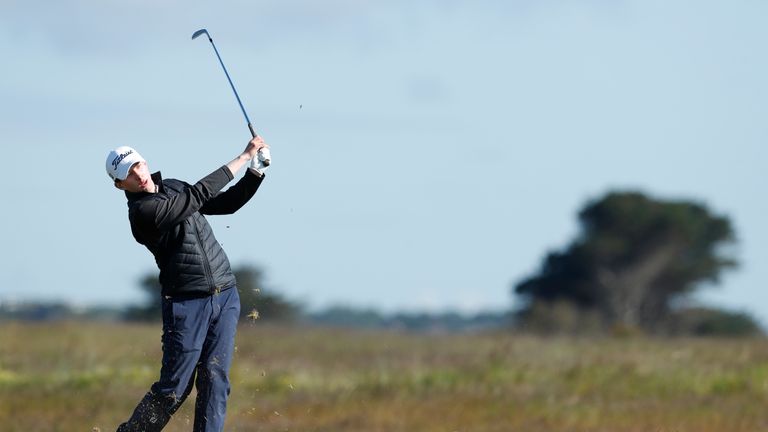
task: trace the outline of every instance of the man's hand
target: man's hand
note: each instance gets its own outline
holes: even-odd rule
[[[260,149],[265,148],[270,148],[259,135],[250,140],[243,153],[247,155],[249,160],[253,160],[253,159],[257,158],[257,154]]]
[[[256,158],[252,159],[250,163],[249,168],[254,171],[262,177],[266,170],[271,164],[271,156],[270,151],[268,147],[262,147],[259,151]]]
[[[257,161],[258,157],[259,151],[263,149],[268,151],[269,147],[259,135],[250,140],[244,151],[236,158],[228,163],[227,166],[234,175],[239,170],[250,161]],[[263,171],[259,171],[259,174],[263,174]]]

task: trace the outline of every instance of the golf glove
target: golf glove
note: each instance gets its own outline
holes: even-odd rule
[[[270,152],[268,148],[262,148],[257,152],[257,157],[252,159],[250,164],[250,168],[254,170],[260,174],[264,174],[264,173],[271,163],[271,156]]]

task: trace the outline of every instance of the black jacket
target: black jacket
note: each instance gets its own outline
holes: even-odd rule
[[[159,188],[156,193],[127,193],[130,225],[134,238],[151,251],[160,270],[160,282],[162,286],[162,294],[167,296],[209,294],[235,286],[235,280],[227,257],[214,235],[210,226],[203,215],[230,214],[238,210],[254,195],[264,178],[248,170],[242,179],[224,192],[219,191],[235,177],[227,166],[223,166],[193,185],[174,179],[162,179],[160,172],[152,173],[152,179]]]

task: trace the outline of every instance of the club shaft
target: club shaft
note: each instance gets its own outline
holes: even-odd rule
[[[213,48],[223,70],[226,76],[236,98],[240,108],[244,116],[250,131],[253,137],[256,137],[256,133],[253,128],[252,124],[241,101],[229,74],[213,41],[209,35],[209,40]]]

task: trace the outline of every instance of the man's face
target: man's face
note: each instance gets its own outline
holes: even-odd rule
[[[155,192],[155,186],[150,175],[147,163],[142,161],[136,163],[131,167],[125,180],[120,181],[115,184],[120,189],[130,192]]]

